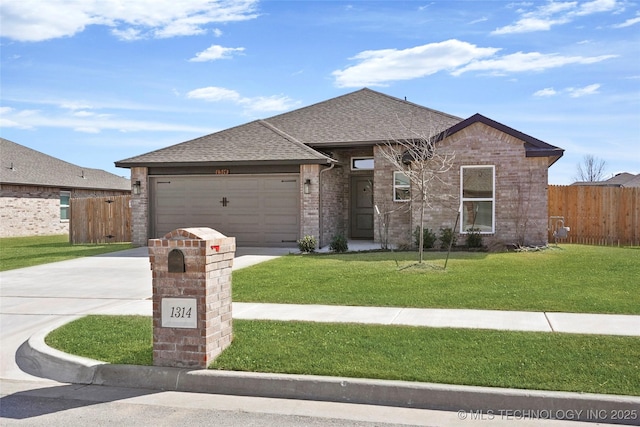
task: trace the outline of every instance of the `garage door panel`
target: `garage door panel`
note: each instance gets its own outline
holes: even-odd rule
[[[293,246],[298,238],[299,228],[299,177],[289,175],[270,175],[240,176],[227,175],[223,176],[177,176],[152,178],[153,227],[155,236],[160,237],[177,228],[202,226],[215,229],[226,235],[236,237],[236,244],[247,246]],[[222,202],[226,197],[226,207]]]

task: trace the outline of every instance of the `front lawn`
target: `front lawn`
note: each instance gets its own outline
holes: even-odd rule
[[[426,252],[424,266],[415,268],[416,252],[382,252],[327,255],[291,255],[233,272],[233,301],[252,302],[438,308],[457,308],[565,312],[640,314],[640,291],[637,284],[640,273],[640,249],[618,248],[575,245],[561,245],[540,252],[478,253],[456,252],[451,254],[446,271],[442,269],[446,254],[441,252]]]
[[[296,322],[234,320],[234,342],[212,364],[212,369],[386,379],[484,386],[633,395],[640,395],[638,372],[640,368],[640,338],[625,337],[439,328]],[[137,316],[89,316],[66,325],[46,337],[46,343],[63,351],[111,363],[152,365],[152,318]]]
[[[59,261],[81,257],[91,256],[105,253],[123,250],[131,248],[131,243],[84,244],[72,245],[69,241],[68,235],[55,235],[51,236],[44,236],[5,238],[0,239],[0,271],[3,271]]]

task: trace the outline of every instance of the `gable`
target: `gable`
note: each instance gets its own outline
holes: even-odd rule
[[[475,114],[467,119],[463,120],[440,134],[436,139],[441,140],[468,128],[473,124],[480,123],[491,128],[522,141],[524,148],[526,157],[549,157],[549,166],[556,162],[563,155],[564,150],[544,142],[493,120],[479,114]]]

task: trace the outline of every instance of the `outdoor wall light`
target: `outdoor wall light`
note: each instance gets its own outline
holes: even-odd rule
[[[133,193],[135,195],[139,195],[141,191],[141,181],[135,181],[132,187]]]
[[[306,179],[304,183],[303,188],[304,194],[310,194],[311,181],[310,179]]]

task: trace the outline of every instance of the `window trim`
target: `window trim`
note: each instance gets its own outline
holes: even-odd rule
[[[59,219],[60,217],[60,222],[65,223],[70,221],[70,207],[71,191],[69,190],[61,190],[59,194],[59,204],[60,212]],[[62,211],[63,207],[67,209],[67,218],[62,218]],[[68,196],[68,200],[69,200],[68,204],[63,204],[62,201],[62,197],[64,196]]]
[[[365,171],[374,170],[375,166],[375,161],[373,156],[364,156],[362,157],[351,157],[350,167],[352,171]],[[355,167],[355,162],[359,160],[370,160],[374,163],[371,168],[361,168]]]
[[[393,202],[409,202],[411,199],[411,182],[408,176],[402,171],[393,171],[393,183],[392,187],[393,191]],[[404,199],[400,199],[396,198],[397,193],[395,189],[406,189],[409,191],[408,198]],[[409,184],[396,185],[396,174],[401,174],[405,176]]]
[[[464,165],[460,167],[460,216],[461,214],[459,233],[462,234],[470,234],[464,229],[463,210],[464,202],[491,202],[491,206],[492,210],[491,215],[491,231],[481,231],[478,233],[485,235],[495,234],[496,224],[496,169],[495,165]],[[488,198],[484,197],[477,198],[463,197],[464,191],[464,170],[467,169],[479,169],[477,168],[491,169],[492,173],[492,197]]]

